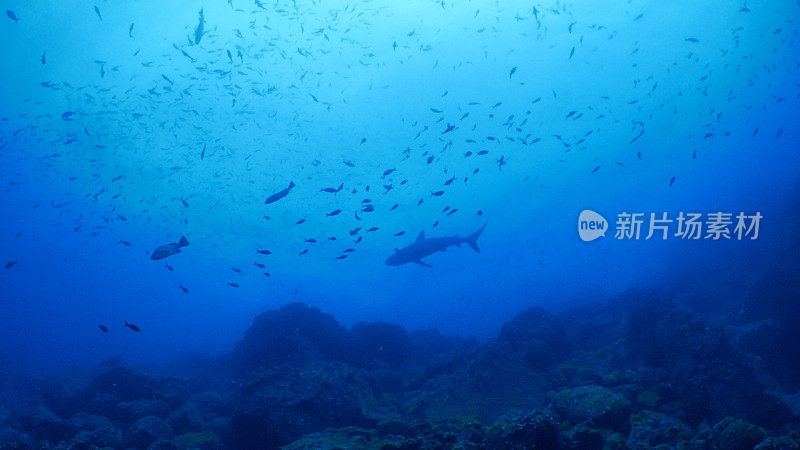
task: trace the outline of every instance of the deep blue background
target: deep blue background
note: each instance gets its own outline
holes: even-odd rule
[[[17,0],[0,4],[16,13],[19,23],[0,16],[0,262],[20,261],[0,274],[0,364],[7,373],[89,364],[116,354],[135,362],[162,362],[191,353],[216,354],[229,351],[258,312],[294,301],[309,302],[349,325],[362,320],[386,320],[414,329],[437,328],[447,333],[489,338],[520,309],[537,304],[562,309],[640,286],[663,283],[724,265],[741,269],[753,254],[769,255],[782,246],[788,211],[798,206],[786,199],[798,175],[798,3],[771,0],[754,5],[717,1],[542,3],[533,8],[525,1],[265,2],[263,10],[250,1],[83,1],[32,2]],[[588,207],[613,220],[618,212],[762,212],[761,237],[755,242],[614,241],[610,236],[588,244],[577,239],[577,215]],[[426,258],[432,269],[415,265],[388,267],[383,262],[395,248],[407,245],[423,229],[429,237],[470,233],[489,220],[477,254],[465,246]],[[149,260],[152,250],[183,235],[192,243],[182,253],[161,261]],[[263,200],[292,181],[298,185],[286,198],[266,206]],[[207,33],[198,45],[190,45],[202,6]],[[376,210],[355,215],[368,197]],[[349,232],[358,226],[364,241],[354,244]],[[139,335],[122,327],[126,320],[142,327]],[[342,183],[345,188],[335,195],[319,191]],[[357,249],[344,260],[335,259],[348,247]],[[96,325],[107,324],[112,332],[102,335]]]

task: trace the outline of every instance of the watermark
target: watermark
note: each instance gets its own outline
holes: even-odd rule
[[[587,242],[592,241],[600,237],[604,237],[608,227],[608,223],[604,217],[598,213],[591,210],[585,210],[580,213],[578,229],[579,235],[582,240]]]
[[[641,240],[678,238],[684,240],[756,240],[759,235],[759,226],[763,217],[759,211],[749,215],[744,212],[734,213],[718,211],[704,214],[697,212],[681,212],[671,218],[667,212],[653,213],[634,212],[636,213],[622,212],[616,216],[614,238],[618,240]],[[600,214],[591,210],[584,210],[579,214],[578,225],[579,238],[587,242],[606,236],[609,226],[608,221]]]

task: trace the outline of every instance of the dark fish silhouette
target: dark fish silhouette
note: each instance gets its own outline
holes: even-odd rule
[[[163,245],[159,247],[155,250],[151,256],[151,260],[158,260],[163,259],[167,257],[181,252],[180,248],[190,245],[189,244],[188,240],[182,236],[178,243],[172,243]]]
[[[194,44],[197,45],[201,40],[204,33],[204,14],[202,8],[199,12],[199,21],[195,31]]]
[[[7,10],[6,13],[9,19],[16,21],[15,22],[15,23],[19,21],[19,19],[13,11],[9,10]]]
[[[463,243],[467,243],[472,249],[478,252],[477,240],[486,226],[486,223],[479,229],[467,237],[454,236],[435,238],[426,238],[424,231],[419,234],[415,242],[402,249],[395,249],[395,253],[385,260],[385,265],[397,266],[411,262],[428,267],[432,267],[421,259],[437,252],[444,251],[451,246],[459,246]]]
[[[109,331],[107,327],[103,325],[98,325],[98,327],[102,332],[107,333]]]
[[[131,324],[127,322],[125,322],[125,327],[129,328],[133,331],[135,332],[139,332],[141,331],[139,327],[133,324]]]
[[[288,194],[291,189],[295,187],[295,183],[291,182],[290,181],[290,185],[286,188],[276,193],[271,195],[266,199],[265,204],[273,203],[283,198]]]

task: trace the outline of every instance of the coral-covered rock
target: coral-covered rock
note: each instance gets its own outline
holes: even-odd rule
[[[163,419],[170,413],[170,408],[168,404],[162,401],[154,400],[139,399],[131,401],[118,403],[113,413],[110,417],[118,421],[128,423],[132,423],[143,417],[150,416],[156,416]]]
[[[509,322],[503,325],[501,332],[498,338],[499,343],[511,345],[516,350],[524,353],[526,359],[532,368],[539,370],[545,369],[563,360],[568,355],[570,348],[564,327],[559,319],[541,308],[532,308],[522,312]]]
[[[532,411],[526,414],[512,413],[500,417],[488,430],[488,443],[490,448],[499,449],[515,448],[538,449],[560,449],[559,436],[559,425],[555,415],[547,411]]]
[[[103,448],[120,448],[125,446],[122,431],[110,424],[105,426],[101,426],[91,430],[80,431],[72,438],[72,442],[75,448],[92,448],[96,447]]]
[[[243,389],[239,412],[231,418],[236,437],[256,443],[260,442],[285,444],[303,435],[330,427],[361,426],[372,425],[375,421],[364,414],[375,400],[366,380],[353,367],[340,363],[314,363],[302,367],[280,366],[251,373]],[[262,432],[265,427],[276,431],[268,433]]]
[[[182,406],[170,414],[166,422],[179,434],[202,431],[205,427],[205,421],[201,412],[197,405],[191,403],[187,403]]]
[[[631,409],[631,403],[623,396],[605,387],[594,385],[588,385],[575,388],[564,389],[552,395],[553,408],[563,417],[573,423],[592,422],[598,426],[618,430],[625,430],[629,427],[628,420]]]
[[[578,424],[567,431],[562,440],[564,448],[579,450],[590,449],[604,449],[606,442],[605,434],[597,429],[584,424]]]
[[[743,420],[731,417],[727,417],[723,419],[712,428],[705,445],[712,450],[749,450],[763,441],[767,436],[766,432],[761,428],[751,424]]]
[[[350,333],[353,340],[353,350],[351,362],[358,366],[365,366],[376,360],[394,366],[402,365],[416,356],[409,333],[401,326],[385,322],[376,322],[370,323],[362,322],[353,326]]]
[[[149,383],[150,380],[148,376],[136,372],[117,360],[110,360],[105,363],[105,369],[94,378],[89,387],[93,393],[109,394],[113,395],[121,401],[129,401],[146,398],[152,398],[152,393]]]
[[[163,420],[156,416],[148,416],[140,419],[135,422],[125,431],[124,436],[127,445],[137,447],[146,447],[160,439],[167,439],[172,436],[173,431],[169,425]]]
[[[188,401],[197,405],[206,420],[212,419],[216,417],[229,417],[234,413],[236,406],[236,402],[234,397],[234,393],[230,392],[206,391],[191,396]]]
[[[664,400],[680,403],[684,414],[682,418],[691,425],[696,426],[703,421],[717,421],[728,415],[742,416],[755,423],[769,427],[777,427],[792,420],[792,415],[787,406],[770,392],[767,374],[759,371],[757,361],[735,348],[721,327],[711,325],[684,307],[678,307],[669,302],[648,302],[632,312],[629,321],[629,341],[632,355],[646,364],[666,369],[670,376],[671,392],[663,392]]]
[[[177,450],[219,450],[224,448],[221,440],[215,433],[208,431],[202,431],[204,432],[192,433],[188,433],[178,436],[171,441],[172,446]]]
[[[61,375],[53,375],[42,380],[40,387],[41,395],[45,405],[62,418],[68,418],[79,411],[82,404],[85,404],[91,397],[91,392],[87,391],[84,383],[75,376]]]
[[[323,313],[318,309],[299,303],[294,303],[284,306],[279,311],[268,311],[257,316],[246,333],[244,339],[237,344],[231,356],[235,365],[242,369],[250,369],[293,361],[302,362],[312,360],[341,360],[350,356],[347,350],[348,337],[347,330],[331,316]]]
[[[630,419],[631,423],[631,431],[628,440],[630,447],[643,449],[656,447],[660,445],[665,446],[675,447],[679,442],[690,439],[692,432],[690,428],[684,423],[677,419],[658,412],[646,410],[633,414]]]
[[[44,407],[38,407],[33,410],[29,411],[17,416],[17,420],[23,430],[34,438],[48,441],[56,443],[60,441],[69,439],[77,430],[75,426],[59,417],[52,411]]]
[[[0,448],[7,449],[32,449],[37,448],[36,444],[30,436],[12,428],[6,428],[0,427]]]
[[[788,436],[780,436],[778,437],[770,437],[766,439],[754,447],[753,450],[796,450],[800,448],[797,442]]]
[[[432,422],[451,420],[462,422],[476,421],[485,424],[491,424],[500,416],[514,410],[530,410],[546,406],[546,394],[543,374],[530,368],[524,356],[507,345],[493,343],[484,346],[469,356],[459,360],[455,369],[450,373],[429,379],[406,405],[407,413],[415,419]]]

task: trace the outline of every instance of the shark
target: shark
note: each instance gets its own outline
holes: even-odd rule
[[[477,244],[477,240],[486,226],[487,222],[479,229],[466,237],[454,236],[431,238],[426,238],[424,230],[420,232],[415,242],[401,249],[395,249],[395,253],[390,256],[386,259],[385,264],[391,266],[397,266],[412,262],[427,267],[433,267],[421,259],[440,251],[444,252],[449,246],[459,246],[463,243],[467,243],[475,252],[481,252]]]

